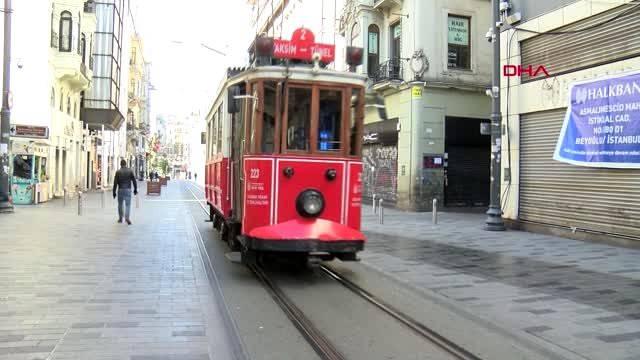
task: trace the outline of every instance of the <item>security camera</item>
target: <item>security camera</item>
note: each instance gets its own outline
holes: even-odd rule
[[[490,30],[485,34],[485,38],[486,38],[488,42],[492,42],[494,36],[493,33],[492,29],[488,29]]]
[[[504,24],[505,23],[501,20],[500,20],[496,22],[496,26],[497,28],[501,28]]]

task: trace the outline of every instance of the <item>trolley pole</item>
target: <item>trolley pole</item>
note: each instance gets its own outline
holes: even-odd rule
[[[491,92],[492,102],[491,125],[491,172],[490,203],[487,215],[485,230],[492,231],[505,231],[500,199],[501,173],[501,128],[502,122],[500,98],[500,78],[501,74],[500,69],[500,20],[499,0],[491,0],[492,18],[491,30],[492,29],[493,58],[492,87]]]
[[[4,0],[4,43],[3,62],[2,107],[0,115],[0,213],[7,212],[13,212],[14,208],[11,202],[9,180],[10,150],[10,109],[11,105],[10,92],[11,36],[11,19],[12,7],[11,0]]]

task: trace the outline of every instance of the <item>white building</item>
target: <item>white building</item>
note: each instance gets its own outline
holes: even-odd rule
[[[34,3],[19,1],[13,1],[12,26],[11,90],[15,99],[11,117],[13,153],[27,162],[32,170],[30,178],[16,177],[12,178],[15,203],[31,203],[35,200],[44,201],[55,196],[62,196],[65,188],[71,193],[78,187],[83,188],[88,152],[85,146],[87,132],[83,128],[80,112],[81,94],[91,86],[92,76],[92,51],[96,20],[93,1],[73,0],[65,1],[53,0]],[[24,132],[30,129],[46,136],[25,136]],[[27,188],[33,189],[27,194]],[[29,187],[28,183],[37,186]]]

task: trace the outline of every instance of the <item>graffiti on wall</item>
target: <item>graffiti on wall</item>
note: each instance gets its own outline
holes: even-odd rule
[[[398,151],[396,145],[368,144],[363,147],[363,171],[362,175],[363,183],[363,197],[370,198],[375,194],[377,199],[381,197],[385,202],[395,203],[397,200],[397,167]]]

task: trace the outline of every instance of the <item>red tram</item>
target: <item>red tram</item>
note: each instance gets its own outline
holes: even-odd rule
[[[298,28],[291,41],[259,37],[253,47],[253,66],[242,69],[229,69],[207,117],[206,199],[210,207],[211,221],[232,248],[241,251],[243,262],[251,262],[265,254],[302,259],[326,259],[356,260],[356,253],[364,248],[365,237],[360,231],[362,172],[361,149],[364,109],[364,76],[349,72],[340,72],[323,68],[334,56],[332,46],[314,43],[311,31]],[[353,66],[361,63],[362,49],[348,48],[347,63]]]

